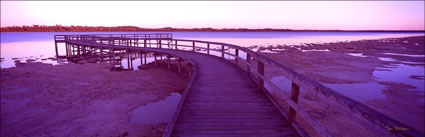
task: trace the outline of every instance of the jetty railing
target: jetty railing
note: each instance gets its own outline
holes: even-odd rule
[[[86,43],[93,45],[107,45],[133,47],[156,48],[174,50],[182,50],[190,52],[194,52],[221,57],[237,65],[248,73],[256,82],[259,90],[264,92],[283,115],[302,136],[308,136],[300,126],[296,120],[296,116],[300,117],[320,136],[330,137],[332,135],[322,124],[311,117],[298,103],[298,99],[300,92],[300,88],[322,94],[329,99],[339,104],[352,113],[352,117],[368,124],[373,125],[373,130],[385,136],[422,136],[424,134],[410,127],[409,130],[389,130],[389,127],[408,127],[408,126],[360,103],[337,92],[303,75],[298,73],[291,69],[265,56],[246,48],[231,44],[196,40],[173,39],[171,35],[153,35],[155,36],[135,34],[107,35],[59,35],[54,37],[61,41],[76,41]],[[284,101],[289,106],[289,110],[285,110],[269,92],[265,87],[265,83],[270,87],[272,91],[285,92],[271,81],[271,77],[265,75],[265,66],[269,67],[273,67],[274,70],[278,70],[282,75],[292,82],[290,96],[285,94],[281,94]],[[164,137],[170,136],[176,119],[174,118],[165,131]]]

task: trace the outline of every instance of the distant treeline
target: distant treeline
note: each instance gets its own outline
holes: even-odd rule
[[[1,32],[289,32],[293,31],[298,32],[424,32],[424,30],[365,30],[351,31],[339,30],[302,30],[280,29],[273,29],[269,28],[261,29],[257,29],[235,28],[230,29],[226,28],[224,29],[206,28],[189,28],[191,29],[183,28],[173,28],[169,27],[161,28],[142,28],[134,26],[119,26],[115,27],[93,26],[67,26],[57,25],[53,26],[39,25],[27,26],[22,26],[1,27]]]

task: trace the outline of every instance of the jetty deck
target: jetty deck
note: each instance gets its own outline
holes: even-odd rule
[[[183,94],[177,109],[163,136],[168,137],[172,136],[197,137],[251,137],[304,136],[309,136],[297,122],[296,116],[301,117],[314,131],[316,136],[332,136],[332,134],[318,122],[309,116],[305,110],[297,104],[300,87],[323,94],[353,112],[353,116],[376,125],[373,129],[381,132],[386,136],[423,136],[420,132],[414,130],[402,131],[389,131],[385,129],[389,126],[396,127],[408,127],[364,105],[344,96],[281,65],[248,49],[234,45],[224,43],[189,40],[173,39],[171,34],[103,34],[99,35],[55,35],[55,47],[57,56],[60,57],[57,44],[64,43],[66,50],[64,57],[79,56],[79,55],[110,56],[123,52],[140,54],[140,58],[146,53],[154,53],[156,61],[156,56],[166,56],[170,65],[170,60],[184,60],[193,65],[190,74],[190,80]],[[264,75],[265,64],[283,72],[288,79],[292,81],[291,96],[283,96],[283,100],[291,109],[285,110],[268,91],[282,91]],[[266,90],[265,85],[266,83],[270,88]]]

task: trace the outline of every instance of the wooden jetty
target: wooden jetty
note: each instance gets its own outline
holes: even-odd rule
[[[296,136],[321,136],[332,137],[331,133],[317,121],[308,115],[302,107],[297,104],[300,88],[313,91],[321,94],[336,102],[353,113],[353,117],[373,125],[373,130],[379,131],[384,136],[424,136],[421,132],[412,129],[401,131],[386,129],[390,127],[409,127],[397,121],[362,104],[340,94],[268,58],[246,48],[230,44],[195,40],[174,39],[171,34],[160,33],[156,34],[111,34],[69,35],[55,35],[55,48],[57,57],[67,57],[89,55],[101,57],[114,56],[118,53],[134,53],[144,58],[148,54],[161,57],[165,56],[167,60],[183,60],[191,64],[190,80],[183,94],[177,109],[165,132],[163,137],[177,136],[194,137],[205,137],[209,136],[218,137],[246,137],[251,136],[255,137]],[[271,82],[269,76],[265,75],[265,67],[270,67],[281,72],[286,78],[292,81],[291,95],[281,97],[290,108],[286,111],[269,91],[284,92]],[[299,125],[296,117],[300,117],[314,132],[314,134],[308,133]],[[65,55],[59,55],[58,49],[61,44],[65,46]],[[265,85],[271,87],[266,90]]]

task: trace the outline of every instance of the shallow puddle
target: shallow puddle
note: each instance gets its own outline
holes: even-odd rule
[[[303,52],[308,52],[321,51],[328,52],[331,50],[327,49],[313,49],[309,50],[300,50]]]
[[[385,65],[384,68],[377,68],[373,73],[373,74],[378,81],[392,82],[401,83],[409,85],[415,86],[418,91],[424,92],[425,89],[424,86],[425,81],[422,79],[415,79],[411,77],[424,77],[425,73],[424,70],[425,68],[422,66],[413,66],[402,64],[393,64],[391,65]]]
[[[385,99],[385,95],[381,91],[385,89],[385,86],[375,82],[371,82],[369,83],[364,83],[344,84],[331,84],[321,83],[324,85],[334,90],[339,93],[340,93],[357,101],[362,102],[371,100],[376,99]],[[289,92],[291,89],[291,81],[286,78],[282,76],[272,77],[271,82],[275,83],[276,86],[284,91]],[[270,90],[271,89],[269,85],[265,85],[266,89]]]
[[[416,55],[406,54],[392,53],[384,53],[382,54],[391,55],[401,56],[412,57],[423,57],[421,58],[425,57],[425,55]]]
[[[326,86],[340,93],[357,101],[362,102],[369,101],[375,99],[384,99],[387,97],[381,92],[387,87],[385,86],[375,82],[370,82],[368,83],[363,83],[343,84],[323,84]]]
[[[132,68],[135,70],[139,70],[138,66],[142,65],[141,64],[141,58],[132,58]],[[129,67],[128,62],[128,58],[123,58],[121,62],[121,67],[122,65],[123,69],[127,69],[129,68],[128,65]],[[148,64],[154,62],[155,58],[154,60],[154,57],[146,57],[146,64]],[[158,60],[161,58],[157,57]],[[144,63],[144,60],[143,61]]]
[[[171,93],[171,95],[164,99],[160,101],[141,106],[133,110],[128,113],[130,116],[130,122],[138,124],[146,125],[153,124],[166,123],[170,122],[181,98],[181,94],[174,92],[176,93]]]
[[[362,53],[344,53],[351,56],[360,57],[368,57],[366,56]]]

